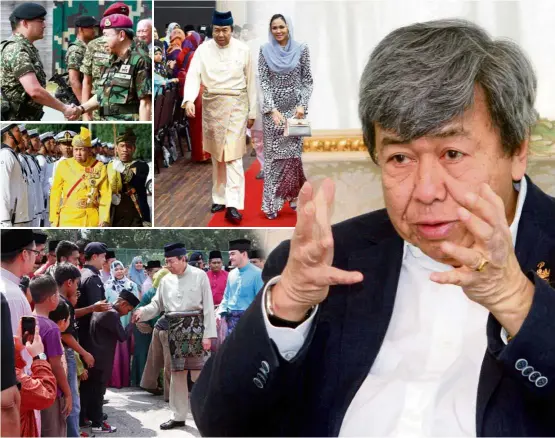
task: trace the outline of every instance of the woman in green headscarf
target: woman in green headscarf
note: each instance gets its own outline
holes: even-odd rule
[[[141,380],[146,364],[154,326],[160,317],[157,317],[149,321],[137,323],[134,329],[135,344],[134,349],[131,373],[131,386],[140,386]],[[153,286],[143,296],[140,303],[137,308],[143,307],[149,304],[154,296],[162,278],[170,272],[164,267],[153,276]]]

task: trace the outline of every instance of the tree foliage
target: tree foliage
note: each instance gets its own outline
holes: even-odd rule
[[[122,229],[98,228],[96,229],[45,229],[44,231],[50,239],[75,241],[82,238],[105,243],[109,248],[144,249],[162,250],[165,244],[177,242],[184,243],[187,249],[204,251],[217,250],[227,251],[229,241],[240,238],[247,238],[252,241],[252,247],[259,247],[261,240],[257,233],[253,230],[235,229],[219,229],[215,230],[207,229]]]

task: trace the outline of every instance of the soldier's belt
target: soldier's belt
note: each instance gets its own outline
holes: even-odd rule
[[[114,116],[128,114],[139,114],[139,106],[136,104],[112,104],[112,105],[100,108],[100,114],[103,116]]]
[[[64,203],[63,207],[82,209],[91,208],[97,209],[99,207],[99,203],[95,202],[87,203],[88,199],[86,198],[82,198],[80,199],[70,200],[68,199],[66,203]]]

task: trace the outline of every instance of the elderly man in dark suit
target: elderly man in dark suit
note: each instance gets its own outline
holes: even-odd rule
[[[555,436],[555,200],[544,193],[525,175],[531,126],[535,121],[536,80],[530,63],[514,43],[492,40],[481,28],[465,21],[443,20],[407,26],[393,31],[374,50],[362,76],[359,108],[365,140],[374,161],[380,166],[386,209],[359,216],[331,228],[329,220],[334,184],[326,180],[317,191],[307,183],[301,191],[298,219],[292,241],[283,243],[270,255],[263,274],[268,282],[215,357],[207,363],[193,392],[192,403],[196,424],[203,435],[432,436]]]

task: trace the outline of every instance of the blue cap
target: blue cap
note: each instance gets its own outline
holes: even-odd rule
[[[212,23],[213,25],[218,26],[233,26],[233,19],[231,11],[223,12],[221,12],[214,10],[213,14]]]
[[[180,243],[171,243],[173,244],[168,244],[164,246],[164,253],[165,257],[175,257],[182,256],[186,255],[187,252],[184,244]]]

